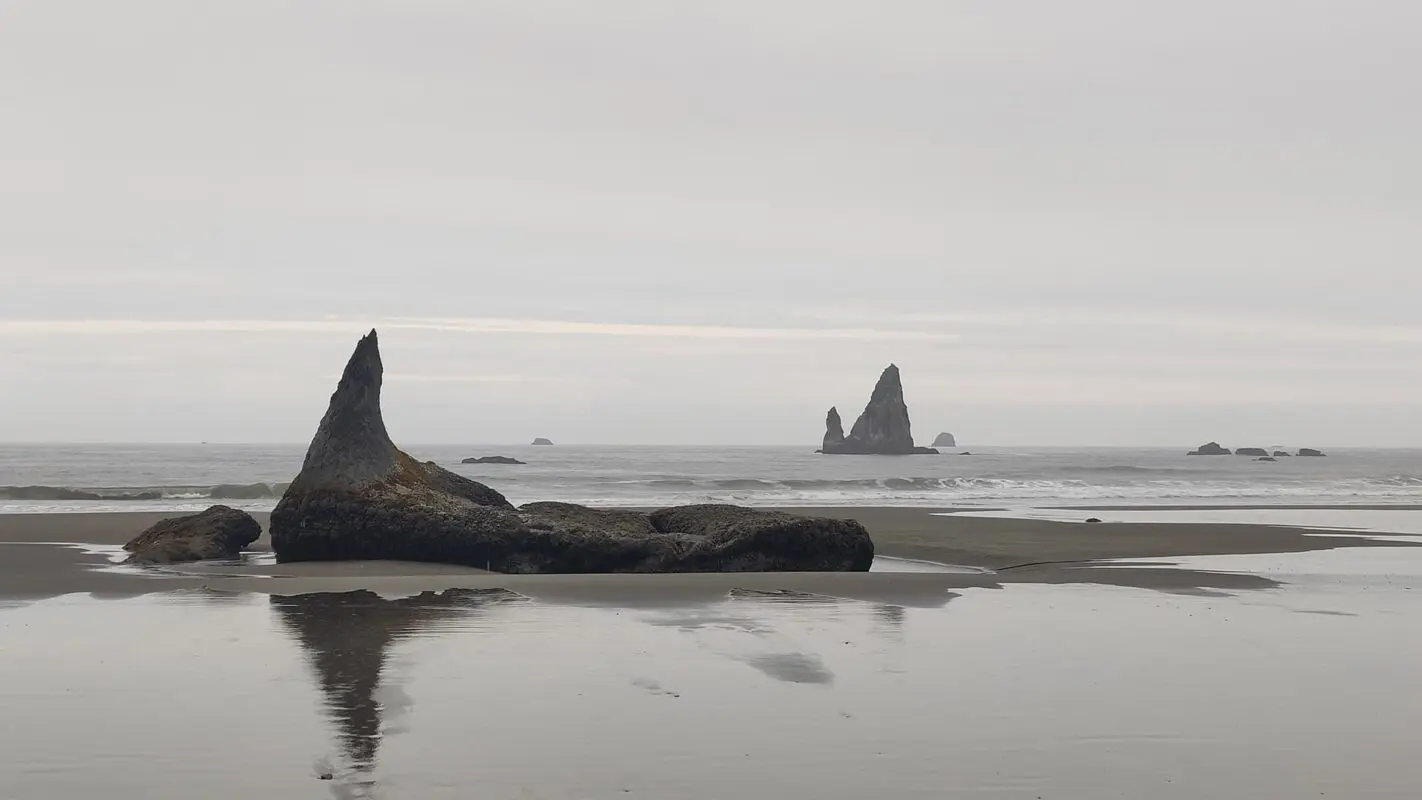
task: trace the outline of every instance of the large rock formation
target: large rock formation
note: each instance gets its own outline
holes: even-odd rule
[[[508,572],[644,572],[802,570],[830,571],[867,570],[873,558],[873,544],[858,522],[793,516],[726,506],[696,506],[649,515],[540,502],[515,510],[499,492],[429,463],[422,464],[396,448],[388,436],[381,416],[380,393],[383,371],[374,330],[358,343],[307,453],[303,467],[271,515],[272,545],[280,561],[384,559],[453,563]]]
[[[1205,444],[1186,454],[1193,456],[1230,455],[1231,451],[1212,441]]]
[[[1240,456],[1264,457],[1269,456],[1269,452],[1265,448],[1248,447],[1235,449],[1235,455]]]
[[[124,549],[132,553],[127,562],[143,564],[174,563],[210,559],[234,558],[248,545],[261,536],[261,526],[250,514],[222,505],[215,505],[200,513],[161,520],[124,545]]]
[[[481,457],[475,457],[465,458],[461,460],[461,464],[488,464],[511,465],[524,465],[527,463],[515,458],[504,456],[483,456]]]
[[[938,454],[937,450],[931,448],[915,447],[911,433],[911,427],[898,368],[891,363],[881,375],[863,412],[856,421],[847,437],[843,436],[836,409],[832,409],[827,423],[827,432],[821,452],[828,454],[874,454],[885,455]]]
[[[827,413],[826,422],[826,432],[822,442],[822,448],[819,452],[824,453],[843,446],[845,439],[841,418],[836,407],[831,407]]]
[[[1324,457],[1326,454],[1317,449],[1311,448],[1301,448],[1298,453],[1298,456],[1305,457]]]
[[[955,438],[953,434],[948,432],[940,432],[931,445],[934,447],[947,447],[951,448],[957,446]]]
[[[537,446],[553,446],[554,443],[549,439],[542,437],[538,437],[533,440],[531,444]]]

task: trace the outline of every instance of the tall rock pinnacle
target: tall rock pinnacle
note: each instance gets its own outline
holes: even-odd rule
[[[909,416],[905,401],[899,369],[891,363],[882,373],[863,412],[856,421],[847,437],[843,436],[838,416],[832,408],[822,451],[827,454],[880,454],[884,455],[937,454],[935,449],[914,447]],[[837,441],[832,442],[836,430],[840,432]]]
[[[822,445],[822,453],[843,445],[845,438],[841,419],[836,407],[831,407],[827,413],[826,424],[826,432]]]

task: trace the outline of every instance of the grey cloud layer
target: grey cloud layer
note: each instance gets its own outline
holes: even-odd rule
[[[0,403],[0,438],[297,438],[306,433],[310,384],[343,356],[345,326],[403,325],[388,346],[408,349],[412,436],[437,439],[468,418],[516,415],[565,424],[570,439],[651,441],[677,435],[813,441],[822,406],[855,400],[884,361],[898,360],[926,413],[1003,441],[1183,441],[1265,421],[1290,441],[1314,430],[1336,431],[1340,440],[1422,444],[1417,380],[1422,195],[1420,5],[1410,0],[1255,0],[1165,4],[1132,0],[908,2],[458,2],[439,0],[233,2],[17,0],[0,11],[0,351],[10,385]],[[121,375],[128,400],[77,423],[81,397]],[[645,407],[614,402],[634,390]],[[696,433],[674,423],[695,415]]]

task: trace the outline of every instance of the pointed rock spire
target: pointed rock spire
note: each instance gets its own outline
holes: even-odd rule
[[[841,419],[836,407],[831,407],[827,414],[826,423],[826,431],[822,445],[823,450],[828,450],[842,445],[845,438]]]
[[[874,454],[895,455],[937,453],[934,449],[914,447],[909,416],[904,397],[900,373],[896,365],[891,364],[881,373],[863,413],[858,417],[849,434],[836,444],[831,444],[828,432],[822,452],[833,454]]]
[[[372,330],[359,341],[344,370],[342,376],[308,449],[298,481],[303,489],[322,488],[352,489],[385,480],[395,473],[398,467],[398,450],[390,439],[383,421],[380,402],[383,374],[377,332]]]

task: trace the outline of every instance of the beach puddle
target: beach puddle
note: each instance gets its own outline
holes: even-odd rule
[[[1413,797],[1414,727],[1422,708],[1414,683],[1422,646],[1415,634],[1422,593],[1399,574],[1422,573],[1416,551],[1376,549],[1277,556],[1307,575],[1336,574],[1339,584],[1305,581],[1242,597],[1181,597],[1121,587],[1024,585],[966,590],[949,604],[919,608],[784,591],[736,590],[718,601],[670,607],[602,607],[541,602],[504,590],[452,590],[386,598],[369,591],[277,596],[196,589],[107,602],[73,594],[0,611],[0,796],[20,800],[69,797],[138,798],[590,798],[823,800],[981,798]]]

